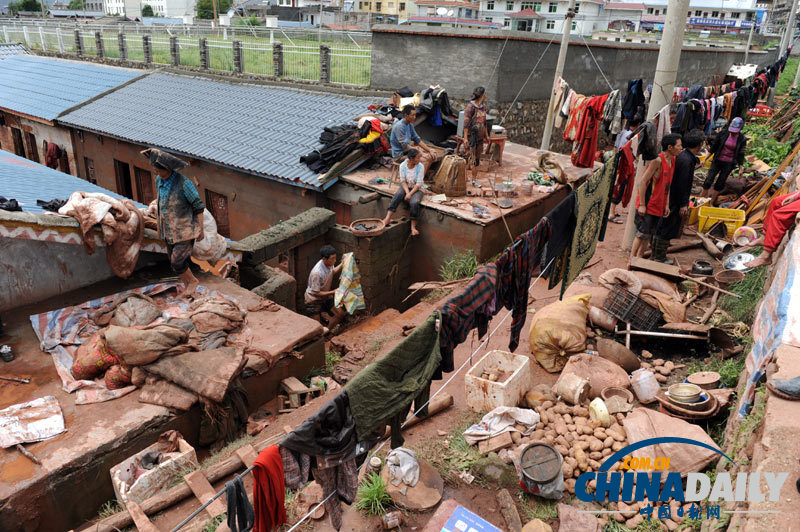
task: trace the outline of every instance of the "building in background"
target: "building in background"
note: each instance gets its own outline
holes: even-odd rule
[[[157,16],[164,17],[182,17],[185,15],[195,15],[196,0],[104,0],[103,5],[103,9],[107,15],[117,15],[124,16],[131,19],[141,19],[141,10],[144,5],[150,5]]]
[[[561,34],[569,3],[565,0],[480,0],[480,18],[511,30]],[[588,36],[597,31],[623,27],[630,30],[637,30],[645,7],[639,3],[622,3],[618,2],[608,3],[601,0],[580,0],[575,3],[577,13],[572,22],[571,33]]]
[[[480,28],[497,28],[502,27],[500,23],[480,18],[480,4],[462,0],[416,0],[415,4],[416,10],[410,13],[407,20],[409,24],[418,25],[453,27]]]
[[[359,12],[371,14],[372,23],[381,23],[396,24],[401,22],[407,20],[410,15],[416,13],[416,5],[414,0],[355,0],[353,9]]]
[[[738,33],[747,32],[755,24],[757,30],[762,23],[767,11],[757,9],[755,0],[691,0],[689,10],[687,14],[687,31],[710,31],[714,33]],[[636,4],[644,4],[645,12],[642,18],[641,27],[646,30],[659,31],[663,29],[668,2],[667,0],[636,0]],[[632,3],[632,0],[620,0],[621,3]]]

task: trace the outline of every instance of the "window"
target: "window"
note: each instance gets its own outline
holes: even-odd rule
[[[495,8],[495,4],[494,0],[488,0],[487,3],[487,10],[494,10]]]
[[[530,9],[534,9],[534,2],[530,1],[523,1],[521,4],[520,8],[521,10]],[[509,2],[511,5],[512,3],[512,8],[508,8],[513,10],[513,3]],[[538,5],[541,6],[541,4]]]
[[[660,10],[656,9],[654,14],[657,16],[660,15]]]
[[[752,12],[747,12],[746,15],[746,20],[751,21],[753,20],[754,13]]]
[[[740,18],[740,14],[739,12],[735,12],[730,14],[732,19],[738,19]]]
[[[28,154],[27,158],[35,162],[39,162],[39,158],[38,151],[36,143],[36,138],[34,134],[26,131],[25,138],[27,145],[26,147]]]
[[[548,5],[548,12],[552,13],[556,13],[557,11],[558,6],[557,2],[550,2]]]
[[[219,234],[226,237],[230,237],[230,226],[228,214],[228,207],[227,196],[205,189],[206,207],[215,219],[217,226],[217,230]]]
[[[712,11],[711,13],[711,17],[714,18],[720,17],[719,16],[719,11]]]
[[[576,3],[574,10],[575,13],[577,14],[579,11],[580,5]]]
[[[114,159],[114,165],[117,193],[122,195],[130,199],[133,199],[133,192],[131,184],[130,169],[128,164],[118,160]]]
[[[694,14],[696,18],[697,17],[701,17],[702,15],[702,11],[698,10],[696,10]]]
[[[376,2],[376,11],[381,11],[382,5],[382,3],[380,2]]]
[[[577,26],[576,22],[573,21],[571,25],[571,30],[574,31],[576,30]]]
[[[506,4],[506,10],[509,11],[513,11],[514,9],[514,2],[512,1],[507,1]],[[523,7],[525,3],[526,5],[526,2],[523,2]],[[527,2],[530,3],[532,6],[532,2]],[[524,9],[524,8],[525,7],[521,8]]]
[[[546,23],[546,29],[547,29],[551,30],[555,28],[555,21],[551,20],[547,20]]]
[[[22,133],[20,129],[16,128],[10,128],[12,133],[12,137],[14,148],[14,153],[21,157],[25,157],[25,152]]]
[[[152,176],[150,172],[141,168],[134,166],[134,176],[136,184],[137,194],[139,202],[147,205],[155,199],[156,195],[154,191],[154,184]]]
[[[59,160],[58,162],[59,170],[67,174],[71,174],[69,163],[69,159],[66,150],[59,148]]]
[[[703,15],[701,15],[705,18],[706,18],[710,15],[709,14],[708,12],[703,12]]]
[[[94,163],[92,159],[84,157],[85,179],[94,184],[97,182],[95,176]]]
[[[648,8],[647,10],[647,14],[651,14],[650,15],[654,14],[654,9],[652,8]]]
[[[510,22],[512,21],[508,18],[505,18],[503,22],[503,26],[506,27],[510,27]]]
[[[401,12],[406,10],[406,3],[403,2],[399,4],[399,9]]]

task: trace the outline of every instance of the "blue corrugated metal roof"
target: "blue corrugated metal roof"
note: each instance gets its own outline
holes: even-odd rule
[[[67,200],[73,192],[80,191],[95,193],[102,193],[118,199],[124,199],[124,197],[77,177],[50,168],[0,149],[0,196],[16,199],[25,212],[40,213],[44,211],[36,204],[37,200],[49,201],[56,198]],[[138,208],[145,208],[142,204],[134,202]]]
[[[300,157],[319,147],[319,136],[325,126],[339,125],[366,111],[373,99],[284,87],[252,85],[222,82],[188,76],[154,73],[115,91],[59,118],[60,123],[109,135],[143,145],[150,145],[308,188],[325,188],[333,182],[321,186],[317,175],[299,161]]]
[[[19,43],[0,43],[0,60],[4,59],[8,57],[17,55],[22,54],[29,54],[29,51],[25,47],[25,46]]]
[[[0,61],[0,106],[13,112],[48,120],[52,120],[68,109],[119,85],[140,76],[142,72],[112,67],[25,55],[15,55]]]

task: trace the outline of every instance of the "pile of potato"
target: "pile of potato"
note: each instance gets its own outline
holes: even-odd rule
[[[653,372],[657,380],[661,384],[665,384],[674,371],[685,368],[685,364],[675,364],[671,361],[666,361],[660,358],[645,360],[641,361],[641,367],[649,370]],[[646,358],[651,358],[644,355],[649,353],[645,351],[642,355]]]
[[[666,504],[670,505],[670,512],[671,518],[665,519],[658,519],[658,506],[654,505],[648,501],[626,503],[622,502],[616,503],[612,502],[607,505],[610,510],[618,510],[623,513],[615,514],[606,514],[599,518],[604,526],[611,519],[623,524],[627,527],[633,530],[647,517],[639,513],[640,509],[647,507],[649,505],[653,505],[653,511],[650,518],[657,523],[662,530],[673,532],[678,528],[689,515],[689,510],[691,503],[683,505],[678,501],[671,500],[669,503],[658,503],[659,506]],[[683,507],[683,516],[678,516],[678,510]]]

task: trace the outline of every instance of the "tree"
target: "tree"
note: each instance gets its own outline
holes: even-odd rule
[[[73,10],[84,10],[85,8],[85,0],[70,0],[69,4],[68,5],[68,9]]]
[[[155,15],[152,6],[148,4],[144,4],[142,8],[141,15],[144,17],[154,17]]]
[[[16,13],[20,11],[35,12],[42,12],[42,7],[38,0],[20,0],[19,2],[13,3],[9,3],[8,8],[12,13]]]
[[[196,6],[197,17],[200,19],[213,19],[214,17],[212,0],[198,0]],[[217,13],[226,13],[232,4],[232,0],[216,0]]]

